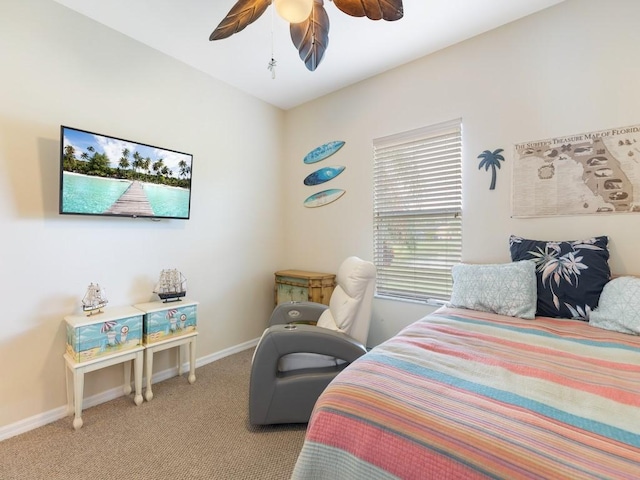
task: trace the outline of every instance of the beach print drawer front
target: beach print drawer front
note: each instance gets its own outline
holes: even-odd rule
[[[176,305],[168,306],[162,310],[150,311],[144,314],[143,338],[144,344],[149,344],[169,339],[169,338],[195,332],[197,323],[197,305]]]
[[[80,324],[72,322],[79,317],[67,317],[67,337],[66,352],[77,362],[83,362],[128,350],[141,345],[142,341],[142,311],[141,313],[120,318],[108,317],[100,317],[105,314],[97,314],[94,320],[84,316],[88,323]]]

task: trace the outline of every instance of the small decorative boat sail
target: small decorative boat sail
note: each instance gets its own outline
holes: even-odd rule
[[[159,280],[155,287],[153,292],[157,294],[164,302],[174,301],[178,301],[186,295],[186,287],[187,289],[186,279],[178,269],[162,269]]]
[[[96,283],[91,283],[88,287],[87,291],[82,300],[83,311],[89,312],[89,316],[97,313],[101,313],[103,307],[105,307],[108,302],[105,291]]]

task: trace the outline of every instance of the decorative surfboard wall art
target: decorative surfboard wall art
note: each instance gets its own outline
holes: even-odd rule
[[[315,148],[306,155],[302,161],[306,164],[313,164],[321,161],[331,156],[341,149],[345,143],[344,141],[331,141]],[[303,181],[306,186],[313,186],[323,184],[333,179],[339,175],[345,170],[345,166],[328,166],[316,170],[308,175]],[[341,189],[328,189],[313,194],[306,198],[303,203],[304,207],[313,208],[323,206],[333,202],[337,200],[344,195],[345,190]]]
[[[344,141],[331,141],[320,146],[316,148],[311,151],[304,157],[303,162],[306,164],[311,164],[316,163],[325,159],[329,157],[335,153],[343,147],[345,143]]]
[[[304,206],[310,208],[320,207],[336,201],[346,193],[346,191],[342,189],[329,189],[314,194],[308,197],[304,202]]]
[[[303,181],[304,185],[310,186],[319,185],[329,181],[338,176],[346,168],[343,166],[333,166],[329,167],[324,167],[317,170],[308,175]]]

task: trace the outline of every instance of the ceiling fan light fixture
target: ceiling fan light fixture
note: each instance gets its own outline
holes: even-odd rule
[[[237,0],[235,4],[209,37],[210,41],[226,38],[239,32],[255,21],[273,4],[277,13],[283,18],[290,23],[290,34],[293,42],[308,70],[314,71],[322,60],[328,43],[329,25],[329,18],[324,7],[324,0]],[[340,11],[352,17],[366,17],[372,20],[396,21],[403,17],[403,0],[328,0],[333,2]],[[274,71],[275,63],[272,56],[272,61],[269,65],[270,70]],[[275,15],[272,8],[272,22]],[[272,24],[272,39],[273,37],[273,22]]]
[[[277,12],[281,17],[290,23],[300,23],[307,19],[311,13],[313,6],[313,0],[274,0],[274,4]]]

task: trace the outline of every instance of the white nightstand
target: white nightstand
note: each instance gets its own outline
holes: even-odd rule
[[[143,342],[145,349],[145,366],[146,384],[145,397],[148,402],[153,398],[152,385],[153,361],[154,353],[160,351],[179,346],[178,359],[178,373],[182,376],[182,353],[185,346],[189,347],[189,373],[188,380],[191,384],[195,382],[195,370],[196,338],[198,334],[196,330],[197,320],[197,308],[198,302],[184,298],[180,301],[167,302],[159,301],[133,305],[144,313],[143,322]]]
[[[76,430],[82,427],[82,409],[85,372],[86,373],[124,362],[124,395],[131,394],[131,362],[134,361],[134,376],[135,394],[134,401],[137,406],[142,403],[142,368],[143,363],[142,328],[143,312],[130,306],[105,308],[103,312],[91,315],[70,315],[65,317],[67,334],[66,353],[64,354],[68,403],[68,414],[75,413],[73,425]]]

